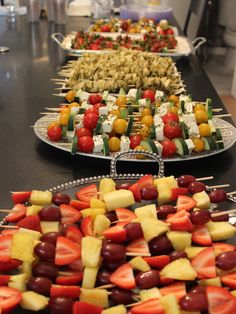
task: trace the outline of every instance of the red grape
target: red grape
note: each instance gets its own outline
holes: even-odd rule
[[[45,277],[31,277],[28,282],[27,285],[28,290],[30,290],[43,295],[48,295],[50,294],[50,290],[52,283],[53,282],[49,279]]]
[[[43,236],[39,239],[43,242],[48,242],[54,245],[56,245],[57,237],[62,235],[62,233],[58,232],[48,232],[48,233],[41,235]]]
[[[38,214],[41,220],[46,221],[60,221],[61,217],[61,212],[59,207],[52,206],[50,207],[45,207],[40,210]]]
[[[120,244],[105,243],[104,245],[103,243],[101,255],[103,258],[103,259],[108,261],[115,262],[122,260],[124,260],[126,252],[125,246],[119,245]]]
[[[129,304],[133,302],[133,295],[132,291],[126,290],[124,290],[116,288],[111,291],[111,293],[110,297],[112,301],[116,304],[125,304],[123,305]]]
[[[210,201],[213,203],[219,203],[226,200],[227,198],[227,194],[224,190],[220,189],[212,191],[209,194]]]
[[[141,272],[136,275],[135,277],[135,281],[137,285],[140,289],[148,289],[158,285],[159,281],[160,281],[159,276],[159,272],[156,270],[150,270],[146,272]]]
[[[136,222],[130,222],[132,223],[128,223],[124,228],[126,229],[126,240],[129,241],[136,239],[137,239],[143,236],[143,232],[141,226],[141,224]]]
[[[156,200],[158,196],[157,188],[155,187],[145,187],[141,189],[141,198],[144,200]]]
[[[32,271],[34,276],[39,277],[46,277],[53,280],[58,276],[58,268],[54,265],[49,263],[43,262],[37,262],[33,267]]]
[[[191,194],[199,193],[200,192],[206,190],[206,187],[204,183],[195,181],[191,183],[190,183],[188,187],[188,192]]]
[[[58,206],[61,204],[69,204],[70,202],[70,196],[66,194],[62,193],[54,193],[52,199],[52,203]]]
[[[179,302],[180,306],[182,310],[191,311],[204,311],[208,309],[208,303],[206,295],[203,293],[188,293],[188,294],[181,298]]]
[[[236,265],[236,251],[229,251],[227,252],[223,252],[219,254],[216,258],[216,266],[221,269],[224,270],[229,270],[235,267]]]
[[[49,306],[51,314],[72,314],[73,305],[74,303],[73,299],[60,297],[56,297],[58,298],[51,298],[49,301]]]
[[[192,223],[197,225],[201,225],[205,224],[211,220],[211,213],[207,210],[199,209],[195,211],[193,211],[190,215],[190,219]]]
[[[195,177],[191,175],[183,175],[181,176],[177,179],[179,187],[188,187],[190,183],[191,183],[195,181]]]
[[[156,237],[152,239],[149,243],[149,247],[152,255],[159,255],[166,254],[170,253],[173,249],[172,245],[170,241],[165,234],[160,236]]]
[[[34,248],[34,252],[41,260],[49,262],[53,262],[55,258],[55,254],[56,250],[54,245],[49,242],[39,242]]]
[[[166,219],[169,214],[173,214],[177,212],[177,210],[174,206],[170,205],[161,205],[161,206],[157,208],[157,217],[160,219]]]
[[[185,251],[174,251],[170,253],[169,256],[172,262],[173,261],[177,259],[183,258],[187,258],[187,255]]]

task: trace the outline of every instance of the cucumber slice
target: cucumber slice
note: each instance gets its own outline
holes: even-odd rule
[[[66,135],[68,130],[67,126],[62,126],[62,138],[66,138]]]
[[[78,114],[84,114],[86,110],[85,108],[79,108]]]
[[[126,90],[125,92],[124,88],[121,87],[119,92],[119,96],[126,96]]]
[[[216,143],[217,147],[217,149],[223,149],[224,147],[224,145],[222,135],[220,129],[216,129],[215,137],[217,141],[223,141],[221,142]]]
[[[142,90],[140,89],[138,89],[136,95],[136,99],[135,100],[137,103],[139,99],[141,99],[142,94]]]
[[[127,103],[127,105],[128,115],[132,115],[134,111],[134,106],[133,108],[132,103]]]
[[[72,131],[74,130],[75,122],[75,116],[76,116],[75,112],[70,112],[68,122],[68,131]]]
[[[150,132],[149,137],[152,139],[156,139],[156,136],[155,127],[156,126],[152,125],[150,127]]]
[[[206,108],[208,111],[208,106],[211,106],[212,108],[212,99],[211,98],[207,98],[206,101]]]
[[[148,139],[146,140],[142,140],[140,143],[140,145],[146,148],[149,152],[158,153],[157,147],[156,146],[153,140],[152,139]]]
[[[176,138],[172,140],[175,144],[177,149],[176,153],[182,156],[187,155],[189,154],[189,150],[188,147],[183,138]]]
[[[99,117],[94,133],[94,135],[101,135],[102,133],[102,124],[104,120],[105,122],[106,117],[107,116],[103,115]]]
[[[180,103],[180,107],[183,113],[185,112],[185,101],[182,100]]]
[[[108,138],[106,136],[104,137],[103,138],[103,153],[106,157],[107,156],[110,154],[110,151],[108,142]]]
[[[215,142],[213,137],[211,136],[206,136],[208,137],[204,137],[200,138],[204,141],[204,146],[205,150],[216,150],[217,148],[217,146]]]
[[[216,134],[216,129],[212,120],[210,119],[208,119],[208,124],[210,128],[211,132],[212,135]]]
[[[109,91],[104,91],[102,97],[102,103],[106,104],[107,99],[109,94]]]
[[[129,136],[132,130],[134,119],[134,117],[130,117],[128,122],[126,131],[125,135],[128,136]]]
[[[128,109],[124,108],[120,110],[120,118],[122,119],[126,119],[128,115]]]
[[[210,118],[211,120],[213,115],[212,112],[212,106],[208,106],[207,113],[208,117],[208,121]]]
[[[184,122],[180,122],[180,126],[182,130],[183,137],[184,139],[188,139],[189,137],[189,133],[188,128]]]
[[[74,155],[75,155],[77,151],[78,137],[76,136],[74,136],[72,141],[71,154]]]

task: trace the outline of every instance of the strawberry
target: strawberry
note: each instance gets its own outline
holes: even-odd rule
[[[79,297],[80,291],[80,287],[78,286],[72,286],[54,285],[54,283],[51,287],[50,292],[50,297],[53,298],[60,297],[76,299]]]
[[[236,271],[234,271],[229,273],[228,273],[222,276],[221,277],[221,282],[228,287],[234,289],[236,289]]]
[[[21,191],[19,192],[13,192],[12,195],[12,200],[14,204],[23,204],[29,200],[31,195],[31,191]]]
[[[63,275],[59,275],[56,279],[56,284],[61,285],[66,285],[64,286],[70,285],[68,286],[74,285],[78,285],[82,280],[83,276],[83,272],[70,272]]]
[[[126,246],[126,252],[132,252],[140,254],[144,254],[145,255],[150,253],[148,244],[146,240],[142,237],[137,239],[136,239],[132,241],[128,244]]]
[[[22,293],[16,289],[4,286],[0,287],[0,308],[2,313],[6,313],[9,312],[14,309],[21,300],[22,296]]]
[[[164,308],[163,308],[158,299],[149,299],[149,300],[142,302],[136,306],[132,307],[131,312],[131,314],[164,314],[165,312]]]
[[[215,250],[216,255],[217,255],[223,252],[233,251],[236,250],[236,246],[232,245],[232,244],[220,242],[216,242],[211,244],[213,245],[213,246]]]
[[[176,202],[177,210],[180,211],[184,210],[188,211],[194,208],[195,207],[197,202],[191,197],[184,195],[179,195],[177,199],[177,204]]]
[[[68,267],[72,270],[76,271],[81,272],[83,271],[83,267],[82,262],[80,258],[77,259],[68,265]]]
[[[178,282],[171,284],[165,287],[159,289],[160,292],[162,296],[164,296],[170,294],[174,294],[177,299],[178,300],[179,300],[184,296],[186,295],[186,287],[184,282]]]
[[[110,240],[115,243],[120,243],[126,240],[126,229],[124,229],[122,225],[116,225],[112,227],[111,227],[105,231],[103,233],[106,239]]]
[[[5,262],[0,261],[0,272],[7,272],[17,268],[22,264],[22,262],[18,260],[14,259],[11,259]]]
[[[95,305],[80,301],[76,301],[73,306],[73,314],[101,314],[103,310],[103,308],[99,306]]]
[[[132,221],[133,219],[137,218],[136,214],[133,212],[125,208],[118,208],[116,209],[115,210],[116,214],[119,221],[126,222],[127,222],[127,223]]]
[[[16,227],[16,229],[5,229],[1,231],[1,235],[12,235],[18,232],[19,231]]]
[[[116,269],[110,276],[110,282],[114,284],[120,288],[128,290],[130,289],[134,289],[136,285],[132,267],[129,263],[125,263]]]
[[[91,184],[91,185],[81,188],[77,193],[76,191],[76,196],[78,199],[79,200],[83,202],[90,203],[90,199],[95,198],[97,199],[97,188],[96,184]]]
[[[0,286],[8,285],[9,280],[10,282],[10,277],[12,276],[8,275],[0,275]]]
[[[140,203],[141,201],[141,190],[137,182],[133,184],[127,189],[130,190],[132,192],[134,197],[135,201]]]
[[[171,224],[170,225],[171,230],[180,231],[188,231],[192,230],[193,226],[189,218],[189,213],[188,213],[184,210],[180,211],[175,214],[172,214],[168,215],[166,222],[167,223]]]
[[[200,252],[191,260],[191,264],[197,273],[199,279],[213,278],[217,276],[216,271],[215,263],[215,259],[214,248],[210,247],[205,249]]]
[[[148,187],[153,187],[154,185],[153,180],[153,176],[151,175],[145,175],[137,181],[137,183],[140,189]]]
[[[175,188],[171,189],[171,201],[176,201],[180,195],[186,195],[188,193],[188,189],[183,187],[177,187],[179,188]]]
[[[82,239],[83,236],[81,232],[77,227],[72,225],[68,225],[66,228],[66,230],[65,234],[66,238],[67,238],[76,243],[79,244],[81,243]]]
[[[174,283],[176,281],[174,279],[161,276],[160,277],[160,285],[162,286],[166,286]]]
[[[213,286],[207,286],[206,288],[206,292],[209,308],[208,306],[209,314],[231,314],[236,313],[236,299],[230,292],[225,289],[221,287]]]
[[[85,209],[90,207],[90,204],[86,202],[84,202],[77,200],[71,200],[70,202],[70,206],[71,206],[76,209],[79,210]]]
[[[93,224],[91,216],[86,216],[88,217],[83,218],[81,222],[80,227],[81,230],[85,237],[86,236],[93,236]]]
[[[73,242],[65,237],[61,236],[59,236],[58,238],[57,236],[56,248],[55,261],[55,265],[61,266],[63,265],[67,265],[71,263],[80,257],[81,251],[79,247]]]
[[[212,245],[212,241],[209,233],[207,227],[203,225],[198,225],[200,226],[194,226],[194,227],[192,231],[192,241],[203,246],[208,246]]]
[[[170,257],[167,255],[159,255],[161,256],[144,257],[144,259],[152,268],[161,269],[165,266],[170,262]]]
[[[5,218],[6,222],[10,223],[14,223],[17,222],[24,217],[25,217],[27,209],[26,206],[23,205],[18,203],[13,207],[11,211]]]
[[[12,235],[4,235],[0,237],[0,262],[6,262],[10,261],[11,257],[10,255],[12,239]]]
[[[19,221],[16,225],[20,228],[24,228],[36,231],[41,232],[40,219],[38,215],[29,215],[31,216],[27,216]]]
[[[66,204],[61,204],[60,207],[61,214],[62,216],[61,221],[62,225],[64,223],[73,223],[77,222],[81,218],[82,214],[77,210],[71,206]]]

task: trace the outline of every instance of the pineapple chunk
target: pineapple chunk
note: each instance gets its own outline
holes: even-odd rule
[[[116,305],[118,306],[109,307],[111,308],[102,311],[102,314],[126,314],[127,312],[126,307],[123,305]]]
[[[140,298],[142,302],[150,299],[157,298],[155,299],[160,299],[162,297],[160,293],[158,288],[156,287],[152,287],[154,288],[148,289],[140,290]]]
[[[27,291],[26,282],[28,281],[28,277],[27,274],[18,274],[20,275],[15,275],[11,276],[7,286],[18,290],[22,292],[23,292]]]
[[[32,277],[32,263],[30,262],[23,261],[22,266],[21,264],[20,268],[22,272],[22,273],[26,274],[26,275],[28,279]]]
[[[100,259],[101,250],[102,246],[102,240],[100,240],[90,236],[86,236],[82,238],[82,248],[81,252],[82,262],[83,266],[88,267],[97,267],[99,263]]]
[[[108,299],[108,291],[104,289],[86,289],[82,288],[80,292],[80,296],[79,297],[80,301],[85,302],[99,306],[103,308],[107,308],[109,306]]]
[[[39,240],[40,239],[42,235],[41,233],[37,231],[24,228],[19,228],[18,233],[22,233],[21,234],[23,233],[32,235],[35,240]]]
[[[49,191],[32,190],[31,196],[30,197],[30,201],[32,205],[42,205],[42,206],[46,205],[50,205],[52,202],[52,193]]]
[[[82,288],[90,289],[95,287],[96,279],[99,268],[100,267],[95,267],[93,268],[89,267],[85,267],[84,270],[83,275]]]
[[[191,237],[192,237],[191,233],[182,231],[171,231],[166,234],[171,243],[173,247],[176,251],[180,251],[184,250],[188,247],[191,246]]]
[[[43,207],[44,206],[34,205],[30,205],[32,206],[28,206],[27,209],[26,216],[35,215],[33,214],[38,214],[38,213]]]
[[[106,210],[106,204],[102,201],[98,199],[93,199],[93,197],[90,201],[90,208],[105,208]]]
[[[84,209],[80,211],[83,217],[84,218],[88,216],[92,216],[91,217],[94,222],[94,218],[95,219],[97,215],[104,215],[106,212],[105,208],[97,207],[99,208],[90,208]]]
[[[181,314],[180,308],[177,301],[176,297],[172,294],[170,294],[165,296],[160,299],[160,304],[163,306],[165,314]]]
[[[33,262],[34,258],[34,254],[33,256],[34,250],[34,237],[29,233],[30,234],[24,233],[15,233],[17,234],[13,234],[12,240],[11,251],[11,258],[16,259],[23,261],[29,262]]]
[[[157,212],[155,204],[149,204],[151,205],[146,205],[135,209],[135,213],[139,221],[140,221],[145,218],[150,218],[157,219]]]
[[[141,221],[141,225],[145,240],[148,242],[154,238],[167,232],[169,229],[168,225],[161,221],[156,219],[150,218],[145,218]]]
[[[182,311],[179,313],[184,314],[202,314],[198,311],[193,311],[195,312],[191,311],[192,312],[188,311]]]
[[[94,221],[94,235],[97,236],[102,236],[104,231],[108,229],[109,229],[110,225],[110,220],[104,215],[97,215]]]
[[[161,270],[160,274],[161,276],[173,279],[180,280],[193,280],[197,277],[197,273],[196,272],[191,265],[191,264],[188,259],[184,258],[182,258],[175,260],[168,264]]]
[[[125,208],[131,205],[135,204],[135,202],[134,197],[132,192],[128,190],[120,189],[121,190],[117,190],[110,192],[106,193],[104,196],[104,200],[108,211],[111,211],[117,208],[121,207]]]
[[[136,256],[138,257],[135,257],[129,261],[129,262],[134,269],[139,270],[143,272],[145,272],[151,270],[151,268],[147,262],[140,256]]]
[[[158,182],[157,186],[158,196],[157,201],[158,199],[158,204],[162,204],[170,201],[171,199],[172,194],[171,189],[168,184],[169,183],[163,182]]]
[[[27,310],[34,311],[38,311],[46,309],[46,308],[48,305],[49,298],[39,294],[32,291],[27,291],[22,294],[22,298],[20,304],[22,308]]]
[[[206,279],[202,279],[198,281],[198,284],[202,286],[216,286],[220,287],[222,286],[221,283],[220,277],[216,277],[214,278]]]
[[[155,179],[154,182],[154,186],[158,186],[158,184],[160,184],[164,182],[165,183],[169,185],[167,186],[171,189],[176,188],[178,188],[178,184],[176,178],[175,180],[174,176],[168,176],[170,177],[166,177]]]
[[[215,241],[226,240],[234,236],[236,231],[236,228],[233,226],[228,222],[213,222],[211,221],[206,224],[206,225],[209,232],[212,240]]]
[[[192,246],[188,246],[190,247],[186,247],[185,250],[185,251],[187,255],[190,260],[193,258],[204,249],[207,247],[200,247]]]
[[[203,191],[193,194],[192,198],[197,202],[196,205],[197,208],[202,209],[209,209],[210,207],[210,199],[208,195],[205,191]]]
[[[49,232],[58,232],[59,230],[59,221],[41,221],[40,223],[41,229],[43,234],[45,234]]]
[[[103,201],[104,199],[104,195],[108,193],[116,190],[116,185],[115,181],[109,178],[104,178],[100,180],[99,188],[100,196],[99,194],[99,199]]]
[[[230,291],[233,296],[236,297],[236,290],[232,290],[234,291]]]

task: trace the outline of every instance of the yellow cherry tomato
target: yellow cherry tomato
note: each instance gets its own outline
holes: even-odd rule
[[[207,111],[201,110],[196,110],[195,113],[195,117],[198,124],[200,124],[204,122],[207,122],[208,118],[208,116],[206,112]]]
[[[142,117],[146,116],[147,115],[151,115],[151,109],[149,108],[144,108],[141,115],[142,115]]]
[[[195,137],[193,138],[191,138],[195,147],[194,148],[193,150],[196,152],[200,152],[204,150],[204,141],[202,139]]]
[[[195,105],[193,111],[194,109],[194,112],[198,110],[201,110],[206,111],[206,108],[204,104],[199,103]]]
[[[144,124],[149,127],[152,125],[153,125],[154,121],[152,116],[150,115],[145,115],[143,118],[142,116],[141,123]]]
[[[170,100],[168,101],[171,101],[175,103],[175,104],[179,102],[179,97],[175,95],[170,95],[168,99]]]
[[[54,121],[52,122],[48,125],[47,129],[50,129],[51,127],[60,126],[60,124],[58,122]]]
[[[116,120],[115,121],[113,126],[113,130],[118,134],[122,134],[125,133],[125,132],[127,128],[127,121],[124,119],[118,119]]]
[[[142,137],[144,139],[148,137],[150,132],[150,131],[148,126],[143,126],[139,131],[139,133]]]
[[[210,127],[207,123],[203,123],[198,126],[199,130],[200,136],[209,136],[211,135],[211,131]]]
[[[68,107],[64,108],[62,108],[60,112],[60,114],[70,114],[70,108]]]
[[[73,102],[67,107],[70,109],[73,107],[80,107],[80,104],[77,102]]]
[[[66,93],[66,97],[67,101],[71,103],[72,102],[74,101],[75,97],[76,94],[74,90],[71,90]]]
[[[142,150],[147,151],[149,150],[145,147],[141,145],[137,145],[139,146],[136,146],[134,150]],[[137,159],[144,159],[145,157],[146,156],[142,154],[138,154],[136,155],[135,155]]]
[[[120,111],[118,109],[114,109],[110,111],[110,114],[114,115],[118,117],[120,116]]]
[[[116,101],[116,104],[120,107],[125,106],[127,101],[127,100],[126,96],[121,95],[119,96],[118,97]]]
[[[59,119],[59,121],[60,125],[65,126],[69,125],[68,124],[69,117],[69,113],[61,113]]]
[[[118,152],[120,149],[120,139],[118,137],[112,136],[114,137],[111,137],[108,141],[109,148],[111,152]]]
[[[178,114],[178,107],[176,106],[171,106],[170,108],[169,106],[168,112],[176,114]]]

